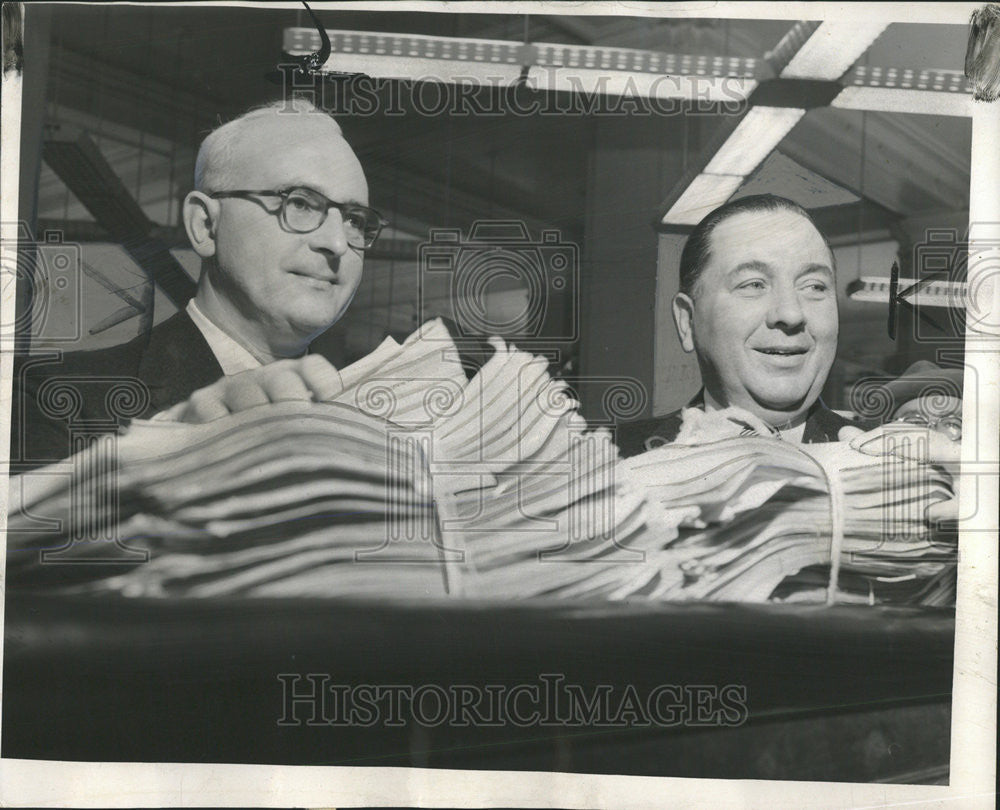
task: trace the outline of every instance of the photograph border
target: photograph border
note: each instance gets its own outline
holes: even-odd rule
[[[4,758],[0,739],[0,804],[7,806],[147,807],[171,806],[272,807],[288,806],[553,807],[738,807],[856,808],[898,805],[984,808],[995,804],[997,629],[997,475],[986,475],[960,493],[960,513],[974,515],[961,523],[952,712],[950,785],[944,786],[645,777],[551,772],[488,771],[406,768],[155,763],[56,762]],[[1000,269],[979,285],[972,273],[1000,266],[1000,194],[1000,102],[976,104],[972,120],[972,166],[970,206],[970,290],[978,290],[980,310],[1000,314]],[[857,20],[861,7],[854,3],[657,3],[639,2],[541,3],[505,2],[503,13],[684,17]],[[1000,335],[993,319],[982,333],[966,332],[965,385],[977,398],[965,400],[963,418],[978,425],[962,443],[962,464],[997,463],[998,409]],[[1,262],[12,260],[16,235],[19,165],[20,81],[3,81]],[[887,21],[965,24],[978,4],[873,3],[864,5],[864,14]],[[498,12],[494,3],[374,2],[361,4],[314,2],[314,10],[414,11],[470,14]],[[12,352],[0,355],[0,444],[9,458]],[[8,476],[0,484],[0,530],[4,538],[4,554],[0,556],[0,581],[5,573]],[[182,5],[301,9],[300,3],[209,2]],[[14,290],[3,289],[2,322],[13,323]],[[5,611],[0,599],[0,627]]]

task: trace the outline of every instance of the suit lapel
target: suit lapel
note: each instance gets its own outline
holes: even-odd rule
[[[164,410],[186,399],[191,393],[216,381],[223,376],[222,370],[203,336],[186,312],[182,310],[152,330],[149,341],[140,361],[138,376],[149,388],[151,400],[149,415]]]

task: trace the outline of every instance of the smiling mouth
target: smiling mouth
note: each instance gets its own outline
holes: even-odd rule
[[[794,356],[808,353],[808,349],[802,348],[758,348],[754,351],[773,356]]]

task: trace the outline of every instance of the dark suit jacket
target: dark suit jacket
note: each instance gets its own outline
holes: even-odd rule
[[[187,398],[191,393],[219,379],[223,373],[204,337],[183,309],[147,334],[109,349],[68,353],[60,359],[56,353],[20,357],[15,360],[12,407],[11,470],[14,474],[68,457],[93,435],[112,432],[133,418],[147,418]]]
[[[622,457],[633,456],[655,447],[675,440],[682,424],[681,408],[665,416],[625,423],[617,427],[615,438]],[[802,443],[816,443],[837,441],[840,429],[846,426],[853,426],[866,430],[875,427],[874,423],[852,421],[827,408],[819,399],[810,410],[805,425]],[[686,406],[704,409],[704,392],[703,390]]]
[[[147,418],[188,398],[193,392],[213,383],[224,375],[204,336],[183,309],[143,336],[121,345],[101,350],[69,353],[60,359],[56,353],[16,358],[15,362],[12,409],[11,472],[12,476],[65,458],[80,450],[94,436],[115,432],[134,418]],[[495,351],[487,342],[461,337],[457,352],[467,375],[470,379]],[[455,324],[442,318],[453,338],[459,339]]]

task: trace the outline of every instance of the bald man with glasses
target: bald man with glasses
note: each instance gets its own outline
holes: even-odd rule
[[[310,104],[296,99],[255,109],[213,131],[202,143],[196,162],[195,189],[184,199],[183,218],[188,240],[202,262],[196,294],[186,307],[145,335],[110,349],[69,354],[56,363],[21,358],[15,371],[15,393],[12,414],[12,456],[17,472],[64,458],[75,452],[72,426],[86,425],[89,436],[104,425],[110,433],[121,420],[111,392],[124,383],[141,401],[128,415],[146,418],[167,410],[175,418],[202,422],[277,399],[321,399],[339,390],[339,373],[322,356],[307,354],[311,343],[343,316],[361,283],[364,251],[372,246],[386,222],[368,204],[368,186],[361,165],[333,119]],[[62,382],[73,387],[72,408],[53,394]]]

